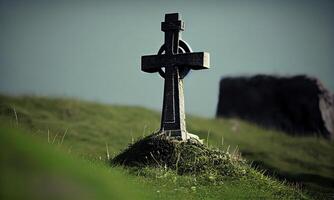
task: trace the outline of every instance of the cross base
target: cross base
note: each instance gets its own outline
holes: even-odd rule
[[[197,135],[189,133],[189,132],[178,130],[162,130],[164,131],[160,131],[156,134],[161,135],[165,135],[165,137],[169,139],[182,141],[186,141],[190,140],[197,143],[203,144],[203,140],[200,139]]]

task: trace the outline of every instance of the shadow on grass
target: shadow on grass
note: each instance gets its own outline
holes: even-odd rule
[[[316,199],[334,199],[334,179],[322,176],[316,174],[306,173],[296,173],[286,172],[281,170],[262,161],[256,160],[254,161],[253,162],[253,166],[259,169],[264,170],[266,175],[272,176],[280,180],[284,180],[289,182],[295,184],[299,185],[309,193]]]

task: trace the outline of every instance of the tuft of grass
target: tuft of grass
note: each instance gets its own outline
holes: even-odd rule
[[[177,174],[182,175],[186,174],[189,175],[196,175],[209,174],[210,176],[221,177],[241,177],[247,174],[250,169],[245,160],[241,158],[241,156],[235,152],[232,154],[227,151],[223,151],[218,149],[213,149],[192,140],[183,141],[173,140],[161,135],[155,135],[153,134],[142,139],[131,145],[126,149],[111,160],[112,165],[120,165],[143,168],[148,166],[168,168],[168,169],[175,170]]]
[[[215,195],[227,197],[233,199],[248,198],[291,199],[309,199],[300,190],[293,186],[275,181],[253,168],[237,153],[237,149],[231,154],[230,152],[208,147],[192,140],[183,141],[173,140],[160,135],[153,134],[137,141],[112,159],[111,162],[112,166],[124,166],[127,171],[131,174],[144,177],[145,182],[154,185],[159,185],[158,190],[160,194],[163,191],[168,193],[165,188],[172,189],[174,191],[190,189],[194,193],[201,192],[201,198],[215,197]],[[219,192],[214,190],[219,188]]]

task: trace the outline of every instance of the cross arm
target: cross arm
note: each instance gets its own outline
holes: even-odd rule
[[[209,53],[205,52],[196,52],[194,53],[185,53],[173,55],[164,55],[166,54],[158,55],[154,55],[142,56],[141,61],[142,66],[141,67],[142,71],[150,73],[158,72],[160,68],[164,67],[173,66],[186,66],[194,70],[207,69],[208,69],[210,65],[209,60],[210,60],[209,55]]]

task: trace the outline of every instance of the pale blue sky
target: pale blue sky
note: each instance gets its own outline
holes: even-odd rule
[[[163,80],[156,74],[147,74],[140,71],[140,56],[147,54],[155,54],[163,41],[164,34],[160,30],[160,22],[164,20],[164,13],[179,12],[187,25],[183,37],[190,45],[194,51],[208,51],[211,55],[211,69],[204,71],[194,71],[185,78],[186,112],[198,115],[213,117],[216,109],[219,79],[228,75],[249,75],[260,73],[285,75],[306,74],[320,78],[329,89],[334,90],[334,37],[334,2],[329,0],[310,1],[306,0],[260,0],[248,1],[244,0],[216,1],[94,1],[0,1],[0,92],[10,94],[28,94],[75,97],[114,104],[137,105],[160,110],[162,105]]]

